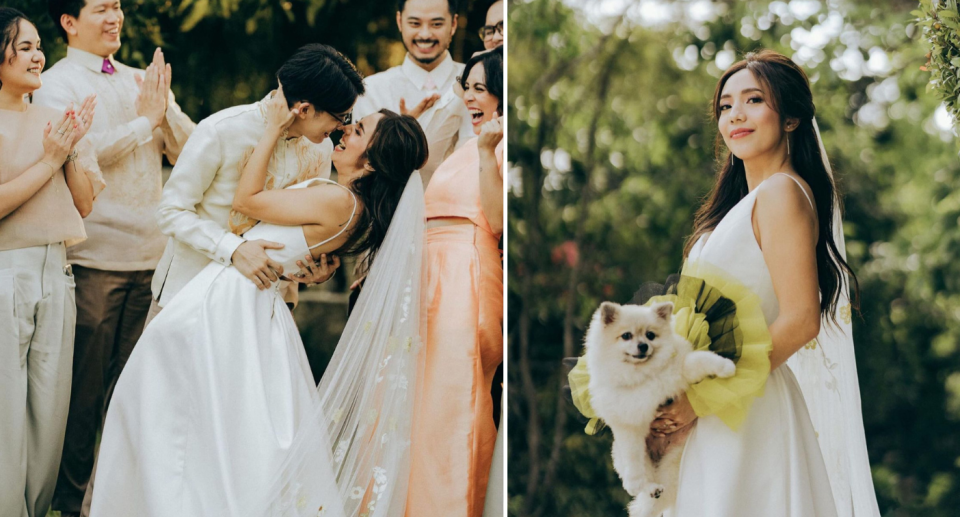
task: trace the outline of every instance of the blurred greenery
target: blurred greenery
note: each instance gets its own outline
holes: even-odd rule
[[[365,76],[402,63],[405,53],[396,24],[397,0],[123,0],[122,5],[125,16],[119,60],[131,66],[146,67],[156,47],[161,47],[173,70],[173,90],[181,107],[193,120],[198,121],[221,109],[258,100],[275,87],[275,72],[296,49],[308,43],[324,43],[334,47],[354,62]],[[459,27],[450,48],[454,60],[461,62],[483,47],[476,31],[484,25],[488,0],[460,0]],[[48,13],[46,0],[4,0],[3,5],[19,9],[36,23],[46,50],[49,67],[66,54],[66,46]]]
[[[601,300],[627,301],[642,282],[659,281],[679,269],[684,241],[691,231],[693,213],[713,184],[716,168],[715,127],[709,116],[712,96],[720,72],[750,50],[769,47],[794,58],[810,74],[823,138],[846,199],[845,229],[849,258],[862,286],[862,319],[855,319],[856,351],[869,456],[883,516],[955,516],[960,505],[960,299],[960,166],[951,116],[935,96],[924,91],[931,74],[921,70],[926,52],[913,13],[916,1],[820,0],[511,0],[508,5],[511,34],[509,65],[509,243],[508,247],[509,409],[509,514],[515,516],[624,516],[627,499],[609,460],[611,436],[587,437],[572,405],[563,400],[561,358],[579,354],[585,325]]]
[[[929,49],[927,56],[928,60],[924,68],[930,71],[931,77],[928,90],[935,92],[941,99],[952,117],[957,120],[960,115],[960,76],[960,15],[956,0],[926,0],[921,3],[921,9],[911,12],[918,18],[918,24],[922,29],[922,35]]]

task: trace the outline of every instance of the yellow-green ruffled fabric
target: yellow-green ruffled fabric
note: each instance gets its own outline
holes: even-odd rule
[[[773,347],[759,297],[740,283],[730,278],[723,270],[704,262],[694,261],[685,264],[675,294],[652,297],[645,305],[667,301],[674,302],[675,332],[689,340],[695,350],[710,350],[736,362],[736,373],[733,377],[708,379],[688,387],[687,396],[697,416],[716,415],[731,429],[737,430],[743,422],[754,399],[762,395],[770,369],[769,354]],[[580,357],[577,364],[568,375],[573,401],[578,410],[590,420],[585,430],[586,434],[595,434],[602,426],[590,403],[586,357]]]

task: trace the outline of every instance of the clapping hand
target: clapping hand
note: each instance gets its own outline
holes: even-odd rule
[[[494,113],[493,118],[489,121],[485,122],[481,127],[478,143],[478,147],[482,149],[494,150],[503,138],[503,130],[502,123],[497,113]]]
[[[282,85],[280,85],[277,90],[271,93],[270,99],[266,102],[266,117],[268,130],[281,132],[289,128],[295,120],[299,107],[299,103],[293,107],[289,107],[283,91]]]
[[[42,161],[51,167],[52,171],[59,170],[72,150],[76,141],[74,137],[80,125],[76,118],[76,113],[73,108],[73,104],[71,102],[58,122],[48,122],[43,131],[43,143],[44,153]]]
[[[172,76],[172,70],[170,65],[165,63],[162,52],[158,47],[154,54],[153,62],[148,66],[143,77],[136,74],[135,78],[140,90],[136,105],[138,115],[147,117],[153,128],[159,127],[163,121],[165,114]]]
[[[430,108],[441,98],[439,94],[433,94],[428,96],[421,101],[412,109],[407,110],[405,99],[401,98],[399,106],[401,115],[408,115],[417,118]]]
[[[97,102],[96,98],[96,94],[90,94],[83,102],[80,109],[75,118],[77,126],[73,133],[73,140],[71,148],[85,136],[92,124],[94,114]]]

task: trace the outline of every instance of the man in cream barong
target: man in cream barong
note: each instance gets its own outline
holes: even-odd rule
[[[108,187],[99,195],[83,225],[89,239],[68,249],[67,260],[72,266],[76,283],[76,323],[70,396],[64,443],[52,508],[61,511],[63,517],[73,517],[82,512],[82,502],[94,461],[96,441],[112,388],[140,336],[151,304],[150,282],[165,242],[153,216],[161,196],[163,156],[175,163],[195,124],[181,111],[170,88],[173,70],[157,48],[146,71],[125,65],[115,58],[121,46],[124,13],[117,0],[48,0],[50,17],[68,45],[66,56],[43,74],[43,86],[34,93],[34,103],[64,111],[70,103],[77,107],[88,95],[97,94],[98,107],[86,138],[92,144]]]
[[[367,91],[357,102],[353,115],[358,119],[384,108],[416,116],[428,139],[429,155],[427,163],[419,170],[426,185],[439,164],[466,140],[475,137],[469,112],[454,90],[457,77],[463,72],[464,64],[453,61],[448,49],[457,28],[458,0],[400,0],[396,19],[407,53],[402,64],[368,77],[364,80]]]
[[[257,223],[232,210],[233,199],[242,169],[265,130],[264,106],[262,102],[222,110],[200,123],[185,148],[165,187],[157,216],[160,228],[170,238],[153,280],[154,314],[169,302],[201,270],[212,261],[233,266],[262,289],[276,279],[277,266],[264,252],[280,245],[266,241],[246,241],[241,235]],[[352,64],[337,51],[327,45],[311,44],[300,49],[280,68],[277,75],[296,118],[286,137],[278,141],[268,168],[267,189],[280,189],[315,177],[330,178],[333,146],[328,136],[343,125],[356,99],[363,91],[362,78]],[[305,283],[322,282],[332,275],[333,270],[321,272],[310,260],[310,266],[296,275],[290,270],[283,275]],[[287,284],[286,301],[296,304],[296,288]]]
[[[152,281],[153,303],[147,323],[176,297],[186,284],[211,262],[233,266],[262,289],[276,278],[277,264],[268,257],[265,250],[282,246],[268,241],[243,239],[242,234],[258,223],[232,210],[233,198],[243,168],[266,129],[264,101],[229,108],[216,113],[199,123],[185,146],[164,188],[157,214],[159,228],[169,239]],[[299,49],[280,69],[277,75],[296,118],[286,137],[278,140],[267,170],[267,189],[279,189],[316,177],[330,177],[333,146],[328,135],[342,126],[356,99],[363,91],[362,79],[352,64],[336,50],[326,45],[312,44]],[[305,267],[300,272],[284,271],[284,276],[303,283],[319,283],[330,279],[340,262],[335,259],[327,268],[304,257]],[[297,285],[285,282],[284,298],[290,305],[297,302]],[[91,477],[84,505],[88,509],[95,480]]]

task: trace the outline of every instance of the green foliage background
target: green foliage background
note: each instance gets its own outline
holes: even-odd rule
[[[579,354],[586,322],[601,300],[626,301],[643,281],[661,281],[680,267],[683,242],[691,230],[693,213],[714,182],[716,129],[708,114],[717,76],[735,57],[764,46],[799,59],[812,79],[822,136],[846,197],[845,231],[850,261],[861,282],[863,318],[854,322],[864,419],[876,491],[883,515],[954,516],[960,506],[960,259],[960,172],[956,141],[938,98],[924,91],[931,74],[920,70],[926,59],[911,0],[793,0],[789,1],[677,0],[516,0],[509,2],[509,300],[509,513],[515,516],[623,516],[628,498],[610,464],[610,435],[586,437],[571,405],[563,400],[561,357]],[[663,13],[663,24],[650,21]],[[708,6],[714,16],[700,16]]]
[[[221,109],[258,100],[275,87],[275,71],[296,49],[307,43],[324,43],[334,47],[354,62],[365,76],[401,63],[405,54],[395,19],[397,0],[125,0],[121,2],[125,16],[119,60],[132,66],[146,67],[156,47],[160,46],[173,69],[173,89],[179,105],[196,122]],[[450,49],[455,60],[461,62],[483,46],[476,32],[484,23],[488,0],[460,0],[459,27]],[[21,10],[37,24],[46,50],[48,68],[65,55],[66,47],[47,11],[47,0],[4,0],[2,4]]]

